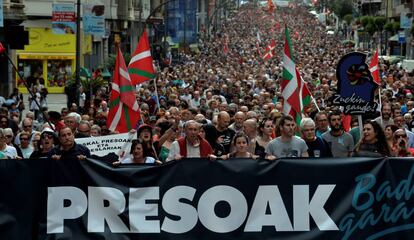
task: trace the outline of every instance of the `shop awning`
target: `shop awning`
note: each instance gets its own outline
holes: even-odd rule
[[[79,73],[81,77],[90,78],[91,78],[92,75],[88,68],[80,68],[80,72]]]
[[[17,54],[20,60],[21,59],[63,59],[74,60],[76,56],[75,55],[74,53],[19,53]]]
[[[103,78],[110,78],[112,76],[110,72],[109,72],[107,68],[105,68],[101,75]]]
[[[390,40],[388,41],[398,41],[398,34],[394,35],[388,39]]]
[[[20,26],[24,26],[26,28],[52,28],[52,23],[51,19],[40,19],[38,20],[26,20],[21,23]]]

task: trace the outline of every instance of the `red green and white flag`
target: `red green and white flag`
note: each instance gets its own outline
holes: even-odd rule
[[[109,111],[108,115],[107,128],[112,131],[117,131],[120,133],[125,133],[135,128],[140,118],[139,106],[135,96],[135,88],[131,82],[130,76],[128,73],[126,65],[121,51],[118,46],[118,51],[116,61],[113,80],[112,84],[112,88],[109,105]]]
[[[276,53],[275,52],[276,45],[275,40],[272,40],[270,44],[266,47],[266,50],[264,54],[263,53],[263,58],[264,60],[268,60],[272,58]]]
[[[370,66],[370,71],[372,75],[373,79],[373,80],[377,85],[381,85],[381,81],[380,77],[379,66],[378,53],[378,49],[377,49],[371,60]]]
[[[311,94],[306,84],[301,77],[299,72],[295,64],[292,50],[292,46],[289,34],[288,28],[286,26],[285,31],[285,40],[283,60],[283,77],[281,85],[282,89],[282,95],[284,99],[283,113],[287,115],[291,115],[295,120],[295,122],[299,125],[301,120],[304,116],[306,108],[310,106],[311,102]]]
[[[128,66],[128,71],[131,77],[132,84],[137,85],[142,83],[155,77],[155,71],[153,65],[153,60],[151,54],[150,47],[146,31],[145,29],[141,37],[133,55]]]

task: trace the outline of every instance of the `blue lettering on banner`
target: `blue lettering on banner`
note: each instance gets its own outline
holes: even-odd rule
[[[394,224],[401,221],[410,219],[414,214],[414,208],[406,205],[406,201],[410,200],[414,193],[413,179],[414,175],[414,167],[413,165],[407,178],[399,182],[393,190],[390,181],[384,181],[377,189],[375,193],[372,189],[378,183],[374,174],[362,174],[354,179],[357,183],[352,200],[352,207],[360,214],[350,213],[344,216],[340,222],[339,227],[344,233],[342,240],[350,239],[351,236],[359,230],[363,230],[376,225],[381,222],[393,224],[393,227],[387,228],[368,237],[367,240],[371,240],[380,239],[384,236],[393,233],[414,229],[414,224],[407,224],[396,226]],[[380,202],[386,202],[381,205],[381,209],[379,213],[374,211],[372,207]],[[395,206],[390,206],[386,201],[392,199],[399,201],[399,203]]]

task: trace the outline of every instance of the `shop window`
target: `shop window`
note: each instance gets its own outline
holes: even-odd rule
[[[20,59],[19,62],[18,67],[19,73],[23,76],[27,83],[29,87],[33,86],[35,84],[39,84],[44,85],[43,70],[43,62],[42,60]],[[18,87],[24,87],[24,85],[23,80],[18,77],[17,83]]]
[[[49,87],[64,87],[67,80],[68,81],[72,76],[72,61],[70,60],[48,60],[47,65]]]

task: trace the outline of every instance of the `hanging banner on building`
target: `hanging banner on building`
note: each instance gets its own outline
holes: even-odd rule
[[[95,137],[83,138],[79,138],[75,139],[76,143],[83,145],[89,149],[92,155],[100,156],[102,157],[107,155],[111,153],[119,154],[120,151],[122,151],[131,145],[131,140],[133,136],[128,133],[124,133],[122,134],[118,134],[105,136]]]
[[[0,27],[4,27],[4,22],[3,17],[4,19],[3,15],[4,17],[3,10],[3,0],[0,0]]]
[[[213,239],[244,240],[258,239],[269,240],[289,239],[306,240],[335,239],[342,240],[365,239],[386,239],[411,240],[414,233],[414,159],[403,158],[385,159],[351,158],[337,159],[290,159],[271,161],[244,159],[232,159],[224,161],[210,161],[206,159],[187,159],[158,166],[144,165],[127,165],[116,167],[91,159],[81,161],[67,156],[57,161],[48,159],[0,160],[0,239],[16,240],[25,239],[131,239],[158,240],[192,239],[209,240]]]
[[[105,35],[105,19],[104,15],[105,7],[103,4],[84,4],[83,7],[83,29],[85,34],[90,34],[95,36],[99,36],[101,37]]]
[[[72,2],[72,4],[68,3],[63,4],[61,3],[53,3],[52,6],[52,27],[53,33],[58,34],[76,34],[76,23],[75,6]]]
[[[412,19],[412,13],[408,13],[404,12],[400,14],[400,28],[403,29],[410,29],[412,26],[413,17]]]

